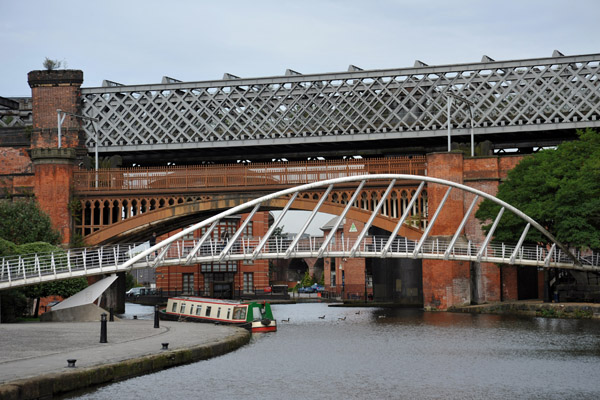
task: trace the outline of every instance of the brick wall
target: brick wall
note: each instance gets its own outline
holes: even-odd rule
[[[1,195],[10,195],[29,194],[33,193],[34,180],[33,175],[33,165],[26,148],[0,147],[0,160],[3,160],[0,164],[0,187]]]

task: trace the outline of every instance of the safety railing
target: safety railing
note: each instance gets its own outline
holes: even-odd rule
[[[512,260],[517,246],[493,242],[484,247],[483,243],[469,242],[450,246],[450,241],[437,238],[426,239],[419,248],[419,242],[401,237],[394,239],[388,249],[384,252],[389,236],[367,236],[361,240],[354,255],[352,251],[356,244],[355,239],[347,238],[342,241],[330,242],[321,254],[320,250],[324,241],[324,237],[308,237],[293,244],[291,239],[280,237],[270,238],[258,253],[254,253],[262,238],[240,238],[234,243],[224,240],[205,240],[188,263],[195,264],[238,260],[292,258],[331,257],[442,259],[524,265],[542,267],[576,269],[573,260],[561,251],[538,246],[521,246]],[[123,244],[50,253],[3,257],[0,261],[0,288],[23,286],[41,282],[72,277],[110,273],[139,268],[184,264],[199,242],[195,240],[178,240],[166,247],[149,255],[126,268],[121,265],[150,246],[147,244]],[[576,254],[579,260],[585,260],[585,270],[600,271],[600,255],[595,253]]]
[[[86,170],[77,170],[74,174],[74,188],[76,192],[84,192],[88,191],[99,192],[142,190],[200,189],[267,186],[288,187],[330,179],[368,174],[379,174],[398,173],[418,175],[426,175],[426,156],[414,156],[412,157],[398,157],[296,162],[261,163],[191,166],[182,166],[110,169],[102,169],[98,171]]]

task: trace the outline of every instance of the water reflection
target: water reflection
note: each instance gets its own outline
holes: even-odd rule
[[[154,318],[154,306],[149,306],[132,303],[126,302],[125,305],[125,313],[117,315],[120,319],[134,319],[134,315],[138,319],[148,320]]]
[[[439,313],[427,313],[412,309],[385,310],[381,309],[334,308],[322,304],[273,305],[274,312],[278,319],[279,331],[274,334],[254,335],[251,344],[228,355],[107,386],[82,397],[86,399],[105,399],[135,397],[144,392],[144,399],[185,398],[241,399],[255,398],[266,399],[299,398],[338,399],[487,398],[496,399],[519,398],[548,399],[581,398],[598,398],[600,391],[599,384],[600,339],[598,321],[582,320],[544,320],[535,318]]]

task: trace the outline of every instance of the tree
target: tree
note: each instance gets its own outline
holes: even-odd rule
[[[284,226],[280,226],[282,227],[278,227],[273,230],[272,237],[287,238],[288,234],[289,233],[283,233]]]
[[[305,274],[301,282],[301,287],[307,287],[311,286],[314,282],[314,278],[310,276],[310,275],[308,270],[306,270]]]
[[[0,202],[0,253],[0,257],[5,256],[32,254],[36,253],[41,254],[55,252],[55,261],[60,261],[61,255],[64,256],[64,251],[55,245],[60,243],[60,234],[51,227],[50,217],[41,211],[33,199],[10,202]],[[13,321],[18,317],[26,313],[27,309],[27,297],[34,298],[55,294],[64,297],[69,297],[87,287],[87,280],[83,278],[74,278],[65,280],[49,282],[25,287],[19,289],[7,290],[0,292],[0,301],[2,305],[2,311],[1,320],[5,322]]]
[[[53,229],[49,216],[40,210],[36,202],[32,199],[18,200],[11,202],[0,202],[0,234],[0,238],[10,241],[17,245],[34,242],[46,242],[52,244],[59,244],[61,240],[60,233]]]
[[[508,174],[508,179],[499,186],[497,197],[516,207],[535,220],[555,236],[557,240],[569,246],[585,249],[600,249],[600,133],[589,128],[584,131],[578,131],[579,139],[562,143],[554,149],[547,149],[525,158]],[[511,213],[504,213],[500,223],[494,234],[496,240],[516,243],[527,223]],[[487,233],[491,225],[490,221],[498,214],[500,206],[488,200],[483,200],[475,216],[487,225],[482,226]],[[548,243],[548,239],[534,229],[530,229],[526,241],[530,243]]]

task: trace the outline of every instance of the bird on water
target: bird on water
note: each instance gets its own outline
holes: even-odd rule
[[[325,319],[325,315],[321,316],[317,317],[320,319]]]

